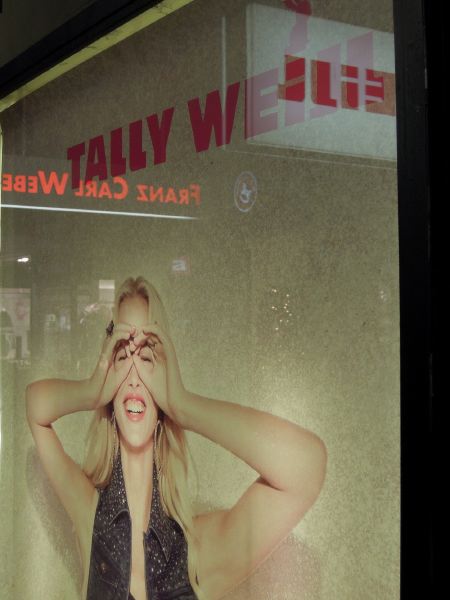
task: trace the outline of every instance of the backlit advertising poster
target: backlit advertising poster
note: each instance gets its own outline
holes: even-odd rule
[[[189,2],[163,2],[148,11],[126,36],[112,31],[91,56],[0,112],[2,136],[1,183],[1,511],[1,597],[18,599],[147,600],[394,600],[400,596],[400,407],[395,62],[391,3],[366,1],[234,0],[227,2],[193,0]]]

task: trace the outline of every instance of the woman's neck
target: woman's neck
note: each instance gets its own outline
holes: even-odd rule
[[[126,443],[120,442],[120,448],[122,467],[128,504],[133,525],[138,526],[141,530],[146,531],[150,516],[153,481],[153,444],[149,444],[147,448],[137,451],[128,447]]]

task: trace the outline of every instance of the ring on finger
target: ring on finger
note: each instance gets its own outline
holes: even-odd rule
[[[106,331],[107,337],[111,337],[113,333],[114,329],[114,322],[115,321],[111,320],[107,327],[105,331]]]

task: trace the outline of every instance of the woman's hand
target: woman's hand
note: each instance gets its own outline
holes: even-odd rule
[[[106,405],[113,399],[121,384],[127,376],[130,369],[133,363],[129,347],[129,340],[136,332],[136,327],[120,323],[114,326],[113,334],[105,338],[99,359],[95,370],[89,380],[90,394],[92,401],[92,408],[96,409]],[[125,358],[119,357],[123,360],[114,360],[119,353],[125,354]]]
[[[184,388],[175,351],[172,341],[157,323],[151,323],[144,326],[133,341],[136,348],[132,357],[140,378],[162,411],[179,424],[183,413],[183,409],[188,401],[189,392]]]

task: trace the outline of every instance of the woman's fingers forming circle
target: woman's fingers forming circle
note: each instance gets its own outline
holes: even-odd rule
[[[137,335],[134,336],[133,341],[136,346],[140,346],[145,340],[147,336],[146,336],[142,330],[139,330],[137,334]]]
[[[110,362],[112,358],[114,350],[117,344],[122,341],[128,341],[132,335],[132,331],[136,328],[129,326],[118,326],[117,329],[115,327],[113,334],[105,339],[105,341],[102,354],[103,354],[103,358]]]
[[[150,323],[143,326],[141,332],[138,337],[143,341],[150,336],[152,340],[162,343],[166,340],[166,336],[163,330],[158,324],[154,323]]]

